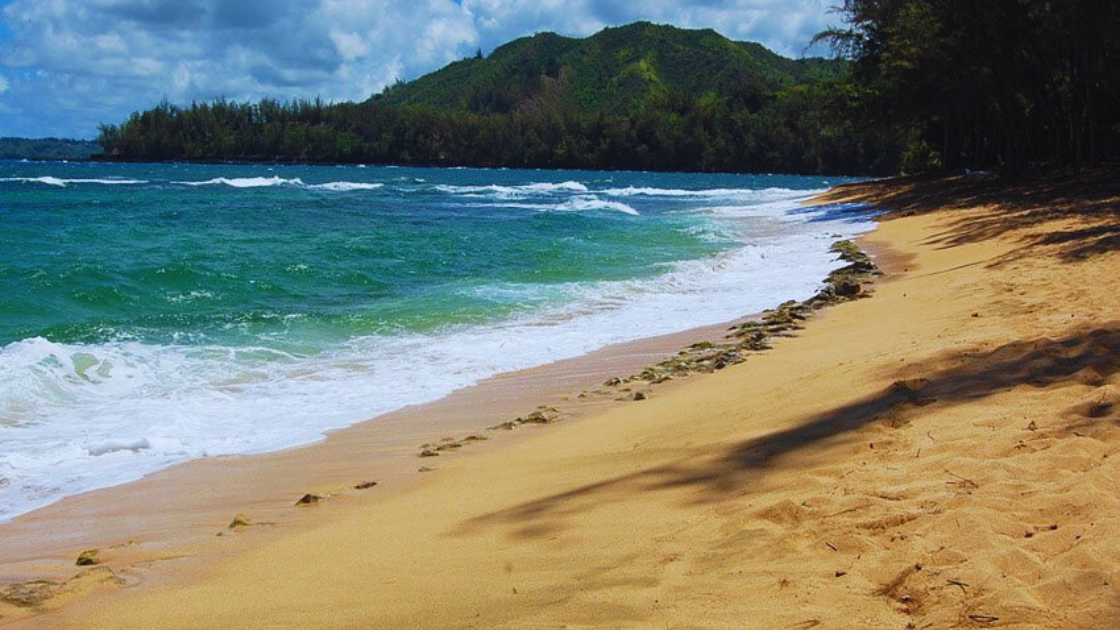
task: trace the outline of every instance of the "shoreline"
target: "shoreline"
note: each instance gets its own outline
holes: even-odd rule
[[[776,349],[704,377],[659,385],[647,401],[607,404],[545,430],[522,429],[446,457],[414,458],[418,442],[401,449],[414,465],[439,469],[300,508],[284,503],[292,519],[226,529],[231,514],[212,526],[224,534],[180,556],[144,545],[106,550],[108,563],[67,584],[43,584],[4,594],[3,621],[21,628],[214,628],[231,626],[520,628],[535,626],[676,627],[958,627],[1087,628],[1115,626],[1120,577],[1111,559],[1120,551],[1115,484],[1120,475],[1120,297],[1112,289],[1120,265],[1114,217],[1120,198],[1112,172],[1068,182],[1062,178],[1019,184],[952,179],[930,185],[903,180],[846,186],[825,196],[824,201],[875,201],[891,211],[862,242],[891,273],[871,300],[856,300],[809,322]],[[357,471],[323,460],[316,467],[356,482]],[[540,402],[524,395],[517,414]],[[133,569],[113,572],[131,557]]]
[[[65,586],[82,576],[73,563],[80,552],[97,548],[102,578],[111,582],[162,581],[158,568],[149,573],[147,568],[172,559],[179,563],[204,563],[225,552],[214,548],[213,537],[228,534],[223,525],[243,515],[268,532],[258,535],[264,540],[308,526],[307,514],[320,507],[298,508],[295,502],[306,494],[339,510],[360,509],[388,494],[406,492],[419,481],[418,472],[438,472],[439,464],[526,438],[539,426],[582,419],[613,407],[631,404],[682,384],[665,382],[713,372],[743,360],[739,358],[712,366],[712,347],[742,345],[742,327],[767,319],[769,310],[722,323],[610,345],[582,356],[497,375],[433,401],[407,407],[324,433],[320,441],[262,454],[232,455],[187,461],[122,484],[71,495],[0,524],[0,587],[39,582]],[[790,301],[777,310],[782,323],[766,326],[766,337],[781,336],[796,323],[788,318]],[[635,375],[671,362],[672,366],[654,382],[642,381]]]

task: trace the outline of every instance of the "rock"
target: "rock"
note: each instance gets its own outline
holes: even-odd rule
[[[463,442],[473,442],[489,440],[486,436],[480,435],[470,435],[463,439]]]
[[[435,470],[437,470],[436,469],[428,467],[422,467],[418,469],[418,472],[422,473],[431,472]]]
[[[618,377],[614,377],[604,382],[604,386],[609,387],[615,387],[621,385],[625,381]]]
[[[850,279],[842,279],[835,286],[835,291],[837,295],[844,297],[851,297],[857,295],[861,292],[861,285],[860,283]]]
[[[297,506],[301,506],[315,504],[321,501],[326,497],[321,496],[323,495],[309,493],[302,496],[296,503]]]
[[[13,584],[0,592],[0,601],[22,608],[36,608],[54,596],[55,592],[61,585],[57,583],[46,581],[34,581],[30,582]]]
[[[648,394],[643,391],[637,391],[633,393],[631,399],[634,401],[640,401],[648,399]]]
[[[101,560],[99,556],[100,552],[101,551],[95,548],[93,549],[88,549],[81,552],[78,557],[75,564],[78,566],[88,566],[100,564]]]
[[[895,381],[892,385],[893,388],[900,391],[911,394],[915,394],[920,392],[927,388],[930,384],[930,380],[923,378],[913,378],[911,379],[907,379]]]
[[[449,442],[447,443],[443,443],[436,447],[435,451],[448,451],[457,450],[461,448],[463,444],[456,442]]]
[[[366,481],[355,485],[354,488],[356,490],[363,490],[372,488],[378,485],[378,481]]]
[[[248,516],[243,513],[237,513],[227,528],[231,529],[235,529],[239,527],[247,527],[252,525],[252,523]]]
[[[434,457],[439,456],[439,453],[433,450],[427,449],[421,451],[417,456],[423,458],[430,457]]]
[[[540,424],[548,424],[555,420],[559,415],[554,411],[543,411],[539,409],[517,420],[521,423]]]

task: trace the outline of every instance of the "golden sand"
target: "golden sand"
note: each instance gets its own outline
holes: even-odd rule
[[[659,386],[650,400],[623,404],[470,455],[441,457],[437,471],[416,475],[411,487],[343,510],[329,502],[307,508],[298,525],[270,535],[255,525],[238,532],[242,545],[205,563],[167,564],[130,589],[90,574],[71,589],[91,596],[63,598],[49,613],[17,621],[13,627],[164,628],[969,628],[1120,628],[1120,215],[1115,173],[1095,173],[1078,182],[1059,175],[1019,187],[976,179],[922,183],[892,182],[841,188],[830,199],[875,199],[896,210],[865,243],[891,271],[870,298],[832,308],[773,349],[716,374]]]

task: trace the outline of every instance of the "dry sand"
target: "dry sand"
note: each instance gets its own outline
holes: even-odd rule
[[[165,563],[132,589],[115,586],[112,562],[69,586],[70,596],[40,603],[52,612],[13,623],[13,627],[164,628],[581,628],[1120,628],[1120,208],[1115,171],[1043,178],[1018,187],[982,179],[869,184],[838,189],[830,199],[875,199],[896,210],[867,241],[891,272],[872,298],[831,308],[797,335],[723,372],[657,388],[650,400],[619,405],[471,454],[439,457],[439,470],[419,475],[407,489],[358,504],[322,503],[279,532],[253,526],[237,532],[238,546],[203,563]]]

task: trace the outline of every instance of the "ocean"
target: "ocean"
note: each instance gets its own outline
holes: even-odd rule
[[[493,375],[578,356],[614,343],[729,321],[816,292],[829,271],[840,266],[829,245],[874,229],[873,216],[861,207],[803,208],[800,202],[846,179],[801,176],[368,167],[0,162],[0,522],[83,491],[119,484],[187,460],[222,455],[260,453],[314,442],[330,431],[403,407],[436,399]]]

